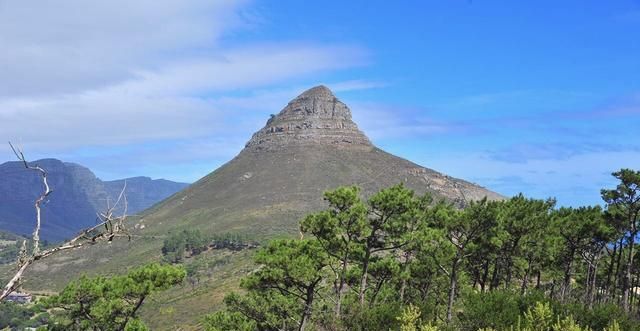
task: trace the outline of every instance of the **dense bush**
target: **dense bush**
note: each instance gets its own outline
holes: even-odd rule
[[[32,304],[28,305],[18,304],[11,302],[0,302],[0,329],[5,330],[5,329],[12,330],[23,330],[28,327],[37,328],[48,324],[51,319],[50,315],[46,310],[44,306],[40,304]]]
[[[554,309],[560,312],[564,315],[570,315],[574,317],[579,324],[589,326],[594,330],[602,330],[611,325],[615,321],[617,322],[622,330],[640,330],[640,322],[624,312],[622,308],[613,304],[600,304],[590,308],[582,304],[577,303],[566,305],[556,303]]]
[[[493,291],[486,293],[474,293],[464,298],[464,307],[462,312],[458,315],[460,330],[467,331],[475,331],[484,328],[491,328],[498,329],[505,328],[511,325],[515,325],[523,312],[523,300],[517,295],[510,291]]]
[[[186,273],[183,268],[169,265],[150,264],[146,266],[134,269],[124,276],[107,277],[83,277],[70,283],[57,295],[46,300],[45,304],[55,313],[53,322],[50,326],[50,330],[68,330],[137,331],[148,330],[138,318],[137,313],[147,297],[155,292],[165,290],[183,281]]]
[[[234,233],[228,233],[218,234],[208,237],[204,236],[199,230],[184,230],[180,232],[170,234],[164,241],[162,252],[166,261],[173,263],[180,263],[185,257],[197,255],[209,249],[227,249],[235,251],[246,249],[256,248],[258,244],[250,240],[248,236]]]
[[[186,254],[192,255],[196,255],[207,249],[209,245],[209,241],[203,236],[199,230],[183,230],[183,231],[171,234],[164,241],[162,252],[166,260],[173,263],[177,263],[182,261]]]

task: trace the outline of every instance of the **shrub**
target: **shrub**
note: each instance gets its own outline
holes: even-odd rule
[[[463,312],[458,315],[459,325],[460,330],[470,331],[474,331],[485,328],[503,329],[516,324],[522,312],[527,310],[528,303],[522,302],[518,294],[508,291],[493,291],[486,293],[472,293],[465,299],[464,304]]]

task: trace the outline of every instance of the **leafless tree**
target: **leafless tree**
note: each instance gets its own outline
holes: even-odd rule
[[[125,236],[130,240],[131,238],[124,224],[127,214],[126,181],[114,205],[107,204],[106,211],[97,214],[98,221],[95,226],[82,230],[78,235],[58,246],[51,248],[42,250],[40,246],[41,216],[41,207],[49,195],[53,192],[48,183],[48,174],[45,169],[37,165],[29,164],[26,159],[22,150],[13,146],[10,142],[9,145],[20,162],[21,161],[26,169],[38,172],[42,180],[44,187],[44,191],[35,202],[34,205],[36,212],[36,223],[34,231],[32,235],[32,248],[29,253],[26,240],[23,241],[19,256],[17,263],[17,270],[14,275],[4,287],[0,296],[0,301],[5,299],[9,294],[18,289],[25,272],[33,263],[61,251],[92,245],[104,241],[111,242],[114,238]],[[123,205],[123,213],[119,216],[114,216],[114,210],[122,203]]]

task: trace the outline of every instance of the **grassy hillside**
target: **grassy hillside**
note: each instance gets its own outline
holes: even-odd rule
[[[328,146],[316,146],[312,148],[293,148],[276,153],[258,153],[245,150],[233,160],[188,188],[149,210],[142,217],[130,220],[133,237],[131,241],[121,240],[68,252],[35,264],[25,282],[25,288],[37,291],[59,289],[73,277],[82,274],[117,274],[140,264],[161,260],[161,246],[168,233],[185,229],[198,229],[206,235],[232,232],[246,234],[259,240],[281,236],[293,236],[298,234],[298,221],[308,213],[325,207],[322,192],[343,185],[358,184],[368,194],[400,182],[419,192],[432,191],[438,196],[447,198],[446,192],[440,193],[441,184],[452,179],[376,149],[366,150],[351,150],[335,149]],[[158,328],[172,329],[171,316],[190,316],[189,321],[198,322],[193,317],[202,315],[215,309],[226,292],[237,284],[237,279],[249,269],[248,252],[232,258],[233,262],[214,270],[214,276],[191,289],[176,289],[164,294],[168,300],[157,300],[157,309],[147,308],[156,313],[165,311],[167,323],[158,323]],[[468,195],[486,192],[497,198],[496,194],[473,187],[462,181],[458,182],[469,190]]]

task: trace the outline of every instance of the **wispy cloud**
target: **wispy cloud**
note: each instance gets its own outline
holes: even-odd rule
[[[219,96],[249,89],[258,89],[308,79],[311,75],[364,65],[369,62],[367,51],[357,45],[321,44],[310,42],[255,42],[229,47],[220,48],[220,40],[226,34],[252,25],[257,16],[244,14],[247,1],[180,1],[156,2],[100,1],[91,3],[71,0],[62,2],[48,1],[34,5],[23,2],[1,2],[0,7],[0,41],[5,51],[0,53],[0,68],[7,68],[0,77],[0,140],[21,140],[32,153],[39,155],[47,151],[53,155],[89,147],[102,148],[154,143],[173,139],[181,141],[200,139],[234,141],[238,132],[246,137],[252,132],[245,132],[239,123],[254,124],[255,118],[238,113],[243,106],[254,105],[263,98],[281,101],[279,94],[247,95],[226,99]],[[337,84],[343,89],[369,88],[374,84],[366,81],[349,81]],[[9,154],[6,146],[0,145],[0,151]]]
[[[360,90],[369,89],[381,88],[389,86],[389,84],[385,82],[379,81],[357,80],[351,80],[347,81],[331,84],[326,84],[331,86],[331,89],[335,92],[344,92]]]
[[[464,133],[473,129],[473,127],[459,121],[445,120],[438,119],[436,115],[429,111],[424,109],[363,102],[355,102],[350,104],[354,118],[364,132],[374,140],[379,140],[399,138],[411,138],[418,139],[430,136],[457,133]]]
[[[515,163],[524,163],[531,160],[565,160],[578,155],[594,153],[617,152],[640,152],[640,146],[636,145],[625,145],[614,143],[586,143],[582,142],[568,143],[559,143],[517,143],[501,149],[488,151],[487,154],[491,159],[504,162]]]
[[[46,0],[37,2],[21,1],[1,1],[0,6],[0,44],[4,45],[0,56],[0,65],[3,73],[0,77],[0,95],[6,96],[39,95],[57,93],[70,93],[110,85],[133,76],[134,71],[163,66],[185,52],[195,53],[214,48],[222,35],[231,29],[253,24],[242,15],[243,7],[247,1],[208,1],[204,0],[184,1],[174,0],[158,2],[146,0],[133,2],[124,0],[98,1],[67,0],[63,1]]]

